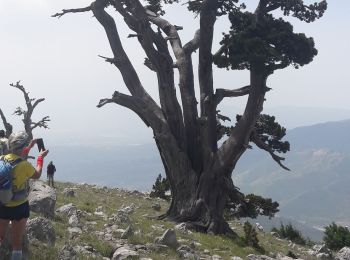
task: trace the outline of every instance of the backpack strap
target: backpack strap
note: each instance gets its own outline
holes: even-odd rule
[[[12,168],[14,168],[20,163],[24,160],[23,159],[19,157],[19,158],[16,159],[16,160],[9,162],[11,164]]]

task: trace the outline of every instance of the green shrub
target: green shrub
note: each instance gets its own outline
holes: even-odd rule
[[[323,239],[327,247],[333,250],[337,250],[342,248],[346,246],[350,246],[350,232],[348,228],[336,225],[333,221],[333,223],[325,228],[324,236]]]
[[[170,196],[165,194],[169,191],[170,191],[170,184],[167,178],[162,178],[161,174],[159,174],[156,180],[154,186],[153,184],[152,190],[150,194],[150,197],[157,198],[161,198],[167,200],[171,199],[170,198]]]
[[[302,245],[306,245],[306,239],[302,236],[301,232],[293,227],[291,223],[285,226],[281,223],[280,229],[274,227],[272,230],[273,232],[277,232],[280,238],[287,239],[288,239],[297,244]]]
[[[256,231],[249,222],[245,222],[244,225],[244,227],[245,241],[247,245],[255,248],[259,248],[259,241],[257,237],[257,233]]]

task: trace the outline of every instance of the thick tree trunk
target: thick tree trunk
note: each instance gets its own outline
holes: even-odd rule
[[[165,217],[178,222],[186,222],[190,228],[203,232],[207,232],[215,234],[228,234],[233,235],[233,232],[224,218],[224,211],[230,191],[234,187],[231,177],[232,168],[227,167],[216,162],[208,163],[209,167],[199,174],[192,168],[192,164],[186,153],[174,145],[171,136],[169,136],[160,136],[156,137],[157,144],[165,169],[167,177],[171,185],[172,200],[168,211]]]
[[[223,174],[217,174],[222,171],[208,171],[202,173],[197,183],[185,182],[180,186],[176,186],[174,190],[172,190],[172,202],[168,212],[168,216],[169,218],[178,222],[186,222],[188,226],[198,231],[216,234],[233,234],[233,232],[224,218],[224,211],[228,198],[230,183],[232,180],[225,178]]]

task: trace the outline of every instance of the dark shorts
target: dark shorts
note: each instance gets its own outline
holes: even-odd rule
[[[30,213],[29,204],[27,200],[26,202],[20,205],[13,207],[0,206],[0,219],[12,220],[16,220],[18,221],[25,218],[29,218]]]

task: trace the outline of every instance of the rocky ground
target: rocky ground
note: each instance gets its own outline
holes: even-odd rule
[[[68,260],[81,259],[205,259],[229,259],[233,260],[246,259],[251,260],[294,259],[285,255],[300,259],[325,259],[350,260],[350,248],[344,248],[338,253],[330,251],[322,245],[315,245],[311,247],[304,247],[276,237],[269,232],[259,231],[258,237],[261,248],[259,250],[246,246],[243,241],[243,228],[241,223],[237,220],[229,222],[232,228],[240,237],[234,240],[223,236],[216,236],[192,232],[186,228],[186,223],[177,224],[172,222],[157,220],[155,217],[164,213],[168,206],[168,202],[160,199],[154,199],[145,194],[135,191],[128,191],[115,188],[100,187],[84,184],[58,183],[55,190],[40,181],[31,182],[30,204],[32,212],[27,227],[27,232],[24,244],[26,258],[31,260],[50,259]],[[0,259],[6,260],[9,254],[8,243],[3,243],[0,249]]]

